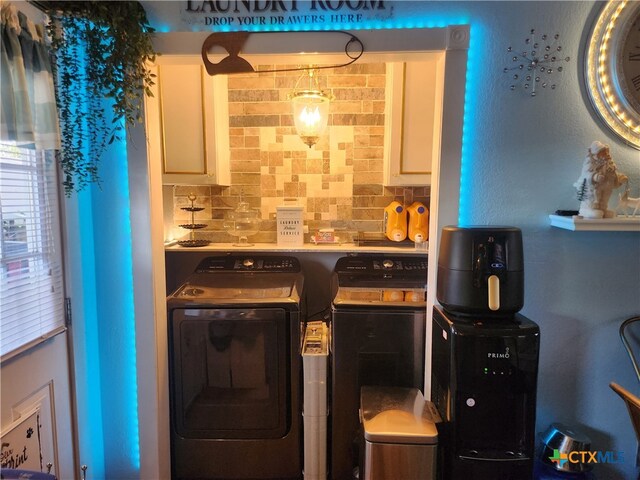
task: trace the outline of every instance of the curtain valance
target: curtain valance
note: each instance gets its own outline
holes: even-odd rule
[[[55,99],[54,85],[48,47],[45,41],[44,29],[43,25],[36,25],[13,5],[4,3],[1,8],[1,69],[0,73],[2,101],[0,123],[0,141],[10,142],[39,149],[60,149],[60,136]]]

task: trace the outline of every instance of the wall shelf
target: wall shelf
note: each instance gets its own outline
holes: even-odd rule
[[[629,217],[619,216],[614,218],[600,219],[586,219],[580,216],[569,216],[549,215],[551,226],[574,231],[640,231],[640,216]]]

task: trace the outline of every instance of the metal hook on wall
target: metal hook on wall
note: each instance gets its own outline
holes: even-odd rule
[[[202,58],[208,75],[244,73],[255,72],[254,67],[246,60],[240,56],[241,51],[250,35],[275,32],[216,32],[208,36],[205,40],[202,47]],[[344,49],[345,55],[350,59],[346,63],[317,66],[312,67],[316,69],[341,68],[352,64],[358,60],[364,52],[364,45],[356,36],[348,32],[335,30],[326,30],[321,32],[343,34],[349,37]],[[211,62],[208,57],[209,51],[216,46],[224,49],[229,54],[217,63]],[[309,67],[296,67],[283,69],[261,70],[261,72],[280,72],[309,70]],[[318,31],[298,31],[294,33],[318,33]],[[356,50],[352,51],[355,46]]]

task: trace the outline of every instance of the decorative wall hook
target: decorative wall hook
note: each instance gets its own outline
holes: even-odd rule
[[[210,35],[205,39],[202,48],[202,56],[205,67],[209,75],[244,73],[255,72],[255,68],[246,60],[239,55],[249,36],[253,34],[275,33],[273,32],[218,32]],[[321,33],[335,33],[349,36],[344,48],[345,55],[350,61],[340,64],[313,66],[313,70],[345,67],[352,64],[360,58],[364,52],[364,47],[361,41],[354,35],[348,32],[335,30],[328,30]],[[211,62],[208,56],[210,50],[216,46],[221,47],[229,54],[217,63]],[[307,70],[311,67],[300,66],[282,69],[262,70],[260,72],[282,72]],[[298,31],[294,33],[320,33],[317,31]]]
[[[246,73],[255,71],[249,62],[239,56],[241,50],[251,32],[228,32],[226,33],[214,33],[208,36],[205,40],[202,47],[202,56],[204,64],[208,74],[212,76],[218,74]],[[223,58],[220,62],[216,63],[211,62],[208,57],[208,53],[213,46],[219,46],[227,51],[228,56]]]

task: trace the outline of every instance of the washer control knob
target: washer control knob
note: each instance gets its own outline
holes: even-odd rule
[[[247,258],[243,260],[243,266],[248,267],[253,267],[254,265],[254,260],[250,258]]]
[[[394,264],[394,262],[393,261],[389,259],[385,259],[383,262],[383,267],[386,268],[392,268]]]

